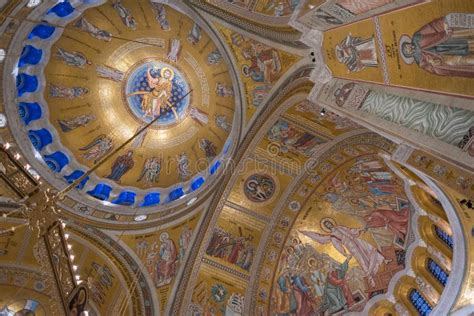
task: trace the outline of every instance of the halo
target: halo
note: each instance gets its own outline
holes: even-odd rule
[[[414,57],[408,57],[403,54],[403,49],[402,51],[403,44],[407,43],[411,43],[412,41],[411,37],[405,34],[400,37],[399,46],[399,51],[402,58],[405,63],[409,65],[414,63]]]
[[[167,232],[163,232],[160,236],[159,238],[161,242],[162,241],[165,239],[168,239],[169,238],[169,234]]]
[[[164,73],[165,71],[169,71],[171,74],[170,78],[169,79],[170,81],[173,80],[174,76],[174,72],[171,68],[167,67],[163,67],[160,72],[160,76],[163,77],[164,77]]]
[[[332,226],[337,226],[337,225],[334,219],[330,217],[326,217],[321,219],[320,224],[322,230],[328,233],[332,233],[331,232],[324,224],[324,222],[329,222],[334,225]]]
[[[313,267],[317,266],[317,261],[314,257],[310,257],[307,262],[307,263],[309,267]]]
[[[247,65],[243,65],[242,68],[242,72],[245,77],[249,77],[250,75],[249,70],[249,66]]]

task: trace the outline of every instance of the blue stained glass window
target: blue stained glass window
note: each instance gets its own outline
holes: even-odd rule
[[[17,92],[18,96],[21,96],[26,93],[31,93],[36,91],[38,87],[38,79],[36,76],[27,74],[25,73],[19,73],[16,78],[16,82]]]
[[[203,177],[200,177],[196,179],[192,182],[191,187],[191,191],[195,191],[201,187],[204,183],[205,181]]]
[[[128,191],[122,191],[116,199],[111,202],[114,204],[123,205],[128,206],[133,205],[135,202],[136,193]]]
[[[173,190],[169,193],[169,202],[174,201],[182,197],[184,194],[183,188],[179,187]]]
[[[55,29],[53,26],[45,24],[37,24],[33,29],[30,34],[29,33],[28,39],[32,39],[36,37],[40,38],[41,39],[48,39],[54,33]]]
[[[69,15],[74,11],[74,7],[68,2],[70,1],[62,1],[64,2],[60,2],[53,7],[48,11],[48,15],[49,13],[53,13],[55,14],[59,17],[64,17]]]
[[[418,312],[418,315],[425,316],[429,316],[432,311],[432,307],[428,302],[416,289],[412,289],[409,295],[409,299],[412,304]]]
[[[18,67],[22,67],[26,65],[37,65],[40,61],[43,55],[43,54],[42,50],[34,47],[35,46],[30,45],[26,45],[23,49],[19,60]]]
[[[435,232],[439,239],[440,238],[449,248],[453,249],[453,245],[454,245],[452,236],[446,232],[438,226],[435,225]]]
[[[449,277],[449,273],[448,273],[437,264],[434,260],[430,259],[428,259],[427,266],[428,271],[444,286],[446,286]]]
[[[86,172],[79,170],[75,170],[69,175],[64,176],[64,179],[70,184],[71,184],[76,180],[80,178]],[[91,177],[87,176],[88,177],[84,178],[76,188],[82,190],[89,179]]]
[[[54,172],[59,173],[63,168],[65,165],[69,164],[69,160],[67,156],[63,153],[59,151],[49,155],[44,155],[44,160],[48,167]]]
[[[52,135],[51,134],[47,129],[43,128],[44,129],[34,130],[29,130],[28,132],[28,136],[31,142],[35,148],[36,150],[40,151],[46,146],[52,143],[53,139]]]
[[[221,163],[219,160],[215,162],[210,169],[210,174],[212,175],[218,170],[221,165]]]
[[[37,102],[32,103],[26,102],[20,102],[19,104],[18,111],[21,118],[26,125],[27,125],[32,121],[39,119],[42,115],[42,111],[40,106]]]
[[[108,200],[112,189],[109,185],[101,183],[100,183],[96,185],[96,187],[92,190],[87,192],[87,193],[96,198],[103,201]]]
[[[146,207],[156,205],[160,203],[160,193],[158,192],[154,192],[146,194],[143,201],[140,205],[140,207]]]

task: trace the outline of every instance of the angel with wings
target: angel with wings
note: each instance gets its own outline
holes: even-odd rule
[[[105,155],[113,149],[113,143],[111,138],[102,134],[97,137],[89,144],[79,149],[81,151],[83,151],[82,157],[87,160],[91,160],[95,163],[101,159]]]
[[[347,258],[351,257],[355,258],[360,267],[364,272],[368,279],[369,283],[373,286],[375,285],[374,277],[377,273],[382,263],[388,264],[391,260],[385,258],[379,250],[368,242],[360,238],[360,235],[367,230],[365,229],[351,228],[337,224],[332,218],[323,218],[321,221],[321,229],[329,234],[320,234],[316,232],[308,231],[299,231],[304,235],[321,244],[327,244],[332,243],[333,247]]]
[[[158,182],[160,174],[161,168],[161,159],[154,157],[150,158],[148,158],[145,162],[142,172],[137,181],[140,182],[140,181],[144,181],[146,185],[151,185],[154,183]]]

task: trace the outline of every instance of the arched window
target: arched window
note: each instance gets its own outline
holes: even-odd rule
[[[412,289],[409,295],[409,299],[411,303],[415,308],[418,312],[418,315],[425,316],[429,316],[432,311],[432,307],[422,295],[416,289]]]
[[[443,269],[433,260],[430,257],[427,262],[427,268],[430,273],[444,286],[446,285],[448,280],[449,274]]]
[[[440,226],[435,225],[435,232],[438,237],[439,238],[451,249],[453,249],[453,240],[452,236],[439,227]]]

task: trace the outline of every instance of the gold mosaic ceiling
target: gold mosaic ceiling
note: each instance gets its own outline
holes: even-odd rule
[[[222,150],[231,130],[235,104],[231,79],[226,62],[214,42],[205,31],[190,18],[168,6],[142,1],[125,1],[117,5],[109,3],[88,10],[79,18],[70,23],[60,38],[51,49],[51,58],[45,70],[46,87],[44,96],[49,106],[49,118],[59,134],[60,140],[80,165],[91,167],[110,152],[122,144],[154,117],[161,116],[155,124],[96,171],[97,175],[125,186],[142,188],[159,187],[164,188],[189,180],[195,175],[209,167],[211,162]]]

